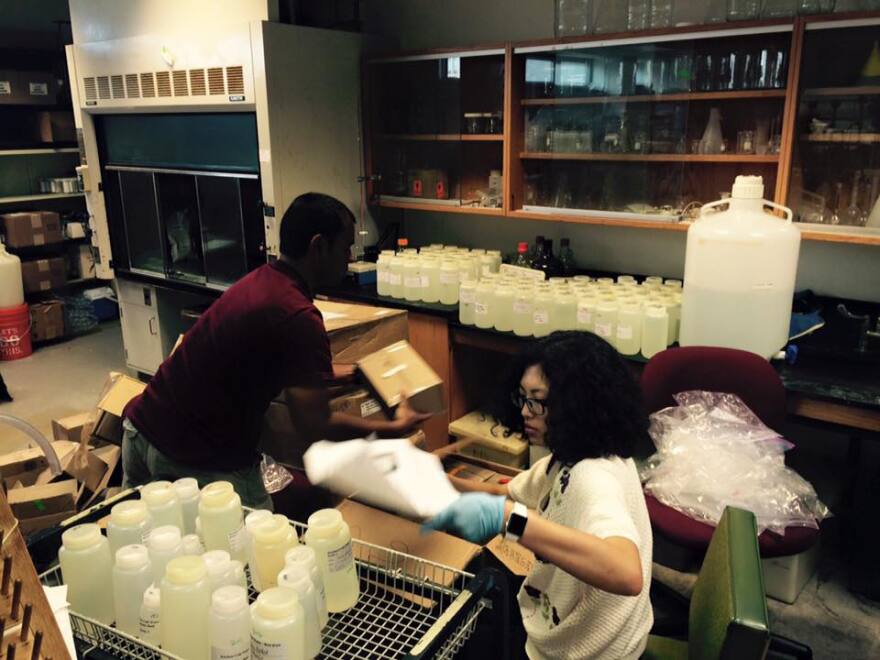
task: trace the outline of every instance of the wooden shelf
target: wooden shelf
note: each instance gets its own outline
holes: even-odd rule
[[[756,155],[752,154],[645,154],[582,152],[520,152],[520,158],[526,160],[557,160],[580,161],[610,161],[633,162],[690,162],[713,163],[761,163],[774,164],[779,162],[779,154]]]
[[[802,93],[803,97],[827,97],[850,96],[863,96],[880,95],[880,86],[851,86],[849,87],[838,87],[810,88],[804,89]]]
[[[603,215],[599,212],[590,215],[559,212],[561,213],[548,213],[519,210],[515,210],[508,213],[508,217],[524,219],[579,224],[598,225],[613,227],[636,228],[683,232],[687,231],[690,222],[662,222],[658,221],[622,219]]]
[[[36,147],[34,148],[0,148],[0,157],[5,156],[36,155],[41,155],[67,153],[79,153],[78,147],[63,147],[59,148],[47,147]]]
[[[871,144],[880,143],[880,133],[824,133],[820,134],[810,134],[802,136],[802,140],[809,142],[824,143],[835,143],[851,145],[854,144]]]
[[[380,198],[376,204],[381,207],[439,212],[469,214],[496,216],[504,216],[504,210],[500,208],[493,208],[474,206],[463,206],[437,203],[433,203],[429,200],[422,202],[405,201],[387,198]]]
[[[377,136],[380,140],[389,141],[412,141],[435,142],[459,142],[463,141],[484,142],[503,142],[503,134],[381,134]]]
[[[23,202],[38,201],[45,201],[68,198],[80,197],[84,196],[84,193],[81,192],[77,193],[65,193],[39,194],[19,196],[0,197],[0,204],[7,204]]]
[[[655,102],[700,101],[714,101],[775,98],[784,99],[786,95],[786,89],[764,89],[760,90],[747,90],[708,92],[691,92],[654,95],[650,94],[619,96],[565,97],[545,99],[521,99],[522,106],[572,105]]]

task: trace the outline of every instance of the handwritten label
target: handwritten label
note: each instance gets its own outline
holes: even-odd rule
[[[250,652],[252,660],[287,660],[289,657],[286,644],[281,642],[272,642],[259,639],[252,634]]]
[[[420,281],[421,288],[428,288],[429,286],[429,277],[425,274],[421,275],[421,283]]]
[[[533,321],[535,325],[547,325],[549,322],[549,313],[546,311],[535,311],[533,315]]]
[[[513,307],[514,313],[519,314],[527,314],[532,311],[532,306],[530,303],[521,301],[515,301]]]
[[[440,283],[444,285],[449,285],[454,284],[459,282],[459,275],[457,271],[453,272],[446,271],[440,273]]]
[[[612,337],[612,324],[606,323],[596,323],[595,328],[595,334],[599,336],[604,338],[608,338]]]
[[[471,304],[475,303],[476,295],[474,291],[461,291],[460,296],[460,300],[462,304]]]
[[[632,339],[633,335],[633,330],[632,326],[623,325],[619,325],[617,329],[617,338],[623,340],[627,340]]]
[[[592,311],[589,309],[579,308],[577,314],[577,321],[582,324],[588,326],[592,324]]]
[[[353,554],[351,541],[336,550],[328,551],[327,555],[328,569],[329,573],[344,571],[353,565]]]
[[[389,273],[389,284],[392,286],[400,286],[402,283],[402,277],[400,273]]]
[[[475,314],[483,316],[488,314],[489,309],[487,304],[479,302],[475,302]]]
[[[404,278],[404,286],[407,288],[421,288],[421,278],[417,275],[413,276],[411,275]]]

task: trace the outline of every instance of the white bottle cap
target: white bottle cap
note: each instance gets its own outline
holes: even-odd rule
[[[334,535],[339,527],[345,524],[341,512],[336,509],[322,509],[309,516],[308,521],[308,530],[313,536],[324,538]]]
[[[236,495],[232,484],[227,481],[216,481],[204,487],[201,492],[201,497],[200,504],[208,508],[221,508],[226,506],[235,499]]]
[[[202,557],[207,569],[208,575],[215,577],[219,576],[229,570],[231,561],[230,554],[224,550],[214,550],[203,553]]]
[[[101,542],[102,536],[100,527],[96,524],[90,523],[86,523],[74,527],[66,531],[62,535],[62,543],[64,547],[69,550],[85,550],[93,547]]]
[[[654,304],[651,304],[646,307],[645,311],[645,315],[652,318],[659,318],[666,317],[667,313],[665,308],[666,307]]]
[[[181,500],[191,500],[199,497],[199,487],[196,478],[186,477],[176,480],[173,484],[174,488]]]
[[[269,545],[281,543],[286,539],[292,530],[288,520],[283,514],[274,514],[271,518],[263,520],[254,526],[250,531],[255,541],[265,545]]]
[[[150,561],[147,547],[141,544],[131,544],[121,547],[116,551],[115,562],[117,567],[123,570],[130,571],[134,571],[150,564]]]
[[[262,522],[271,518],[273,514],[270,510],[261,509],[253,511],[245,517],[245,525],[247,530],[250,531],[256,526]]]
[[[142,500],[128,500],[117,504],[112,507],[110,520],[115,524],[126,526],[133,526],[138,525],[145,521],[149,515],[147,504]]]
[[[178,498],[177,494],[171,482],[167,481],[156,481],[146,484],[141,491],[141,497],[149,506],[154,507],[163,505],[173,501]]]
[[[148,547],[154,551],[167,551],[172,550],[181,545],[181,533],[179,528],[173,525],[165,525],[154,528],[148,536],[147,543]]]
[[[207,574],[207,569],[204,561],[201,557],[189,556],[177,557],[169,561],[166,568],[165,579],[172,584],[181,585],[193,584],[205,578]]]
[[[316,556],[314,549],[306,545],[299,545],[285,552],[285,566],[298,565],[308,570],[317,565]]]
[[[296,614],[298,602],[298,593],[292,589],[281,587],[272,587],[258,595],[255,605],[255,610],[258,615],[266,619],[270,619],[274,620],[286,618]]]
[[[309,588],[314,586],[311,580],[309,573],[306,568],[298,565],[288,565],[280,571],[277,577],[278,586],[291,588],[295,589],[300,596],[304,596],[308,591]]]
[[[144,593],[142,603],[144,607],[157,610],[160,605],[160,589],[154,584],[147,588]]]
[[[763,177],[759,176],[754,176],[740,175],[736,177],[732,190],[732,198],[739,199],[763,199],[764,193]]]
[[[212,593],[211,604],[212,610],[221,614],[232,615],[246,609],[248,605],[247,591],[243,587],[236,585],[228,585],[217,589]]]
[[[193,555],[198,556],[203,554],[204,550],[200,539],[197,534],[189,534],[182,536],[181,542],[183,555]]]

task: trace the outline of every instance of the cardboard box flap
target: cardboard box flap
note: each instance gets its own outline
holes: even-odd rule
[[[518,432],[505,437],[506,428],[495,421],[491,416],[479,411],[475,411],[449,423],[449,434],[458,437],[469,437],[474,438],[482,444],[497,451],[519,455],[528,451],[528,443]]]
[[[55,483],[16,488],[9,490],[7,494],[7,500],[14,514],[19,518],[31,518],[75,511],[78,492],[78,484],[73,478]]]
[[[328,333],[345,328],[381,320],[395,316],[406,316],[406,310],[382,308],[365,305],[340,303],[315,299],[314,303],[324,318],[324,325]]]
[[[112,445],[107,446],[94,449],[91,453],[100,460],[103,465],[103,470],[101,473],[101,477],[95,488],[89,488],[93,493],[82,508],[87,508],[97,501],[98,497],[106,490],[110,480],[121,456],[121,451],[120,447]]]
[[[82,442],[83,429],[92,423],[92,414],[87,412],[58,419],[52,421],[53,436],[56,441],[70,441],[76,443]]]
[[[40,447],[32,447],[30,448],[10,452],[0,455],[0,475],[4,478],[12,477],[17,474],[42,469],[49,465],[43,451]]]
[[[98,404],[98,408],[103,411],[114,415],[118,417],[122,417],[124,409],[128,402],[136,396],[142,393],[147,386],[140,381],[125,375],[120,375],[113,384]]]
[[[485,547],[509,570],[515,575],[524,577],[529,574],[534,564],[535,560],[534,554],[529,550],[516,542],[510,541],[505,541],[500,534],[488,542]]]
[[[383,402],[390,407],[398,405],[401,399],[401,392],[406,393],[413,408],[420,411],[438,413],[444,409],[442,380],[407,341],[399,341],[358,361],[358,367]]]
[[[346,498],[338,507],[349,526],[353,538],[442,565],[462,570],[482,551],[480,546],[441,532],[422,533],[421,525]],[[408,564],[404,558],[401,568],[411,575],[425,578],[446,586],[453,584],[454,576],[451,572],[414,562]],[[368,561],[385,566],[389,566],[389,557],[380,550],[361,547],[356,552],[356,556],[363,561]]]

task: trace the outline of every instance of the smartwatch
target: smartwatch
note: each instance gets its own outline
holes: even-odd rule
[[[515,502],[508,519],[504,535],[504,540],[518,541],[525,531],[528,517],[528,509],[523,503]]]

